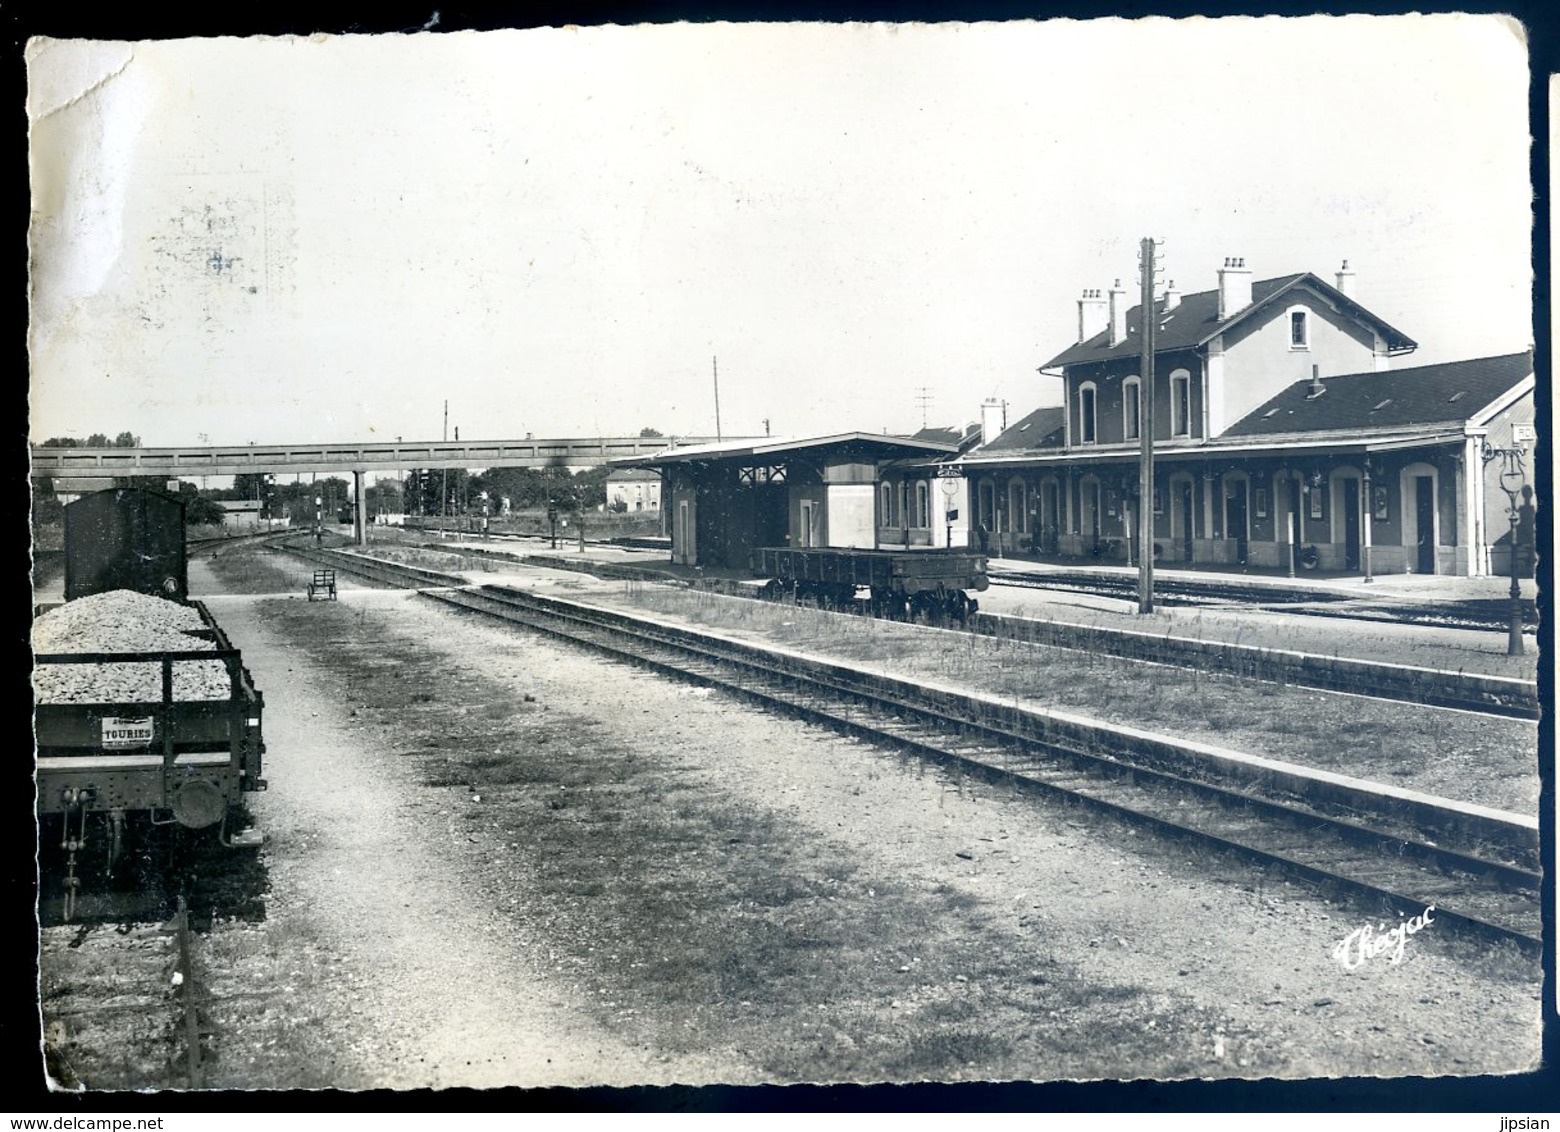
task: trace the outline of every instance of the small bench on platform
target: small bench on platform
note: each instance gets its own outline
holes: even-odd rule
[[[314,571],[307,590],[308,600],[313,601],[318,598],[322,600],[337,600],[336,575],[334,569],[322,569]]]

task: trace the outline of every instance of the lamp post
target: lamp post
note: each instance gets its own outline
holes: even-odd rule
[[[1508,655],[1514,656],[1523,655],[1521,594],[1519,585],[1520,551],[1518,543],[1518,530],[1522,512],[1516,499],[1525,492],[1525,475],[1523,463],[1526,451],[1522,446],[1496,447],[1485,441],[1482,457],[1486,467],[1498,460],[1500,464],[1498,483],[1501,489],[1508,497],[1508,517],[1510,524],[1510,570],[1508,642]]]
[[[1286,541],[1288,545],[1287,562],[1287,576],[1292,579],[1296,576],[1296,560],[1298,552],[1298,517],[1301,504],[1300,473],[1284,469],[1278,480],[1285,485],[1285,511]],[[1275,499],[1275,514],[1277,509]]]
[[[1139,497],[1140,481],[1134,476],[1129,474],[1124,476],[1121,487],[1122,526],[1124,532],[1127,551],[1127,563],[1129,567],[1140,566],[1144,545],[1141,535],[1140,523],[1141,517],[1141,501]]]
[[[317,546],[322,543],[322,506],[323,500],[321,496],[316,493],[314,500],[316,511],[315,534]]]
[[[1363,462],[1362,483],[1362,492],[1363,498],[1361,503],[1363,542],[1362,554],[1365,584],[1373,582],[1372,571],[1372,552],[1374,512],[1374,498],[1371,485],[1373,466],[1368,456]]]
[[[957,493],[959,477],[957,471],[950,466],[939,467],[937,474],[945,501],[946,546],[951,550],[952,524],[958,512],[953,508],[953,502]]]

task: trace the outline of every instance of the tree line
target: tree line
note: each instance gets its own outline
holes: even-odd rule
[[[474,473],[464,469],[413,469],[403,480],[383,479],[365,488],[368,518],[384,513],[420,516],[484,514],[500,515],[506,500],[511,511],[539,510],[554,507],[567,514],[595,510],[606,504],[605,481],[611,469],[598,467],[576,473],[565,467],[497,468]],[[294,524],[314,523],[317,510],[326,523],[350,514],[352,491],[347,479],[332,476],[307,482],[279,482],[272,473],[238,473],[231,488],[203,489],[182,481],[178,492],[186,507],[186,521],[194,525],[222,522],[221,501],[256,500],[262,519],[290,519]],[[50,437],[40,447],[140,447],[140,438],[126,430],[111,439],[104,433],[93,433],[83,442],[71,437]],[[39,522],[57,521],[59,507],[51,480],[37,481],[34,497],[34,518]],[[119,477],[115,483],[166,489],[166,480],[159,477]],[[653,428],[643,428],[639,434],[650,439],[663,435]]]

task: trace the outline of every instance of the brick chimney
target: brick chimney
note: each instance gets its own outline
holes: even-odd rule
[[[1181,293],[1176,287],[1174,281],[1170,280],[1165,291],[1162,310],[1167,313],[1180,305]]]
[[[1107,321],[1105,300],[1100,289],[1084,289],[1078,304],[1078,342],[1082,343],[1094,337],[1106,328]]]
[[[1251,271],[1247,268],[1243,257],[1226,257],[1224,265],[1219,271],[1219,301],[1218,318],[1222,321],[1250,305],[1252,301],[1252,284]]]
[[[1342,265],[1336,276],[1336,288],[1345,295],[1351,298],[1355,298],[1355,286],[1356,278],[1355,274],[1350,268],[1347,260],[1343,260]]]
[[[1109,291],[1109,316],[1110,334],[1109,345],[1117,346],[1126,340],[1126,292],[1118,278]]]
[[[982,433],[981,444],[989,444],[1005,431],[1007,426],[1006,415],[1006,403],[996,398],[988,398],[983,402],[981,413]]]
[[[1306,400],[1313,400],[1321,396],[1326,392],[1326,388],[1319,374],[1320,366],[1313,364],[1311,377],[1309,382]]]

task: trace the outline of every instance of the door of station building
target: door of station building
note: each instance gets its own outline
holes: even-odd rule
[[[1181,547],[1183,561],[1189,563],[1193,562],[1194,538],[1194,509],[1192,485],[1190,481],[1181,481],[1176,490],[1177,496],[1177,508],[1181,525]]]
[[[1415,496],[1417,535],[1416,571],[1422,574],[1434,574],[1436,570],[1433,478],[1429,476],[1415,476]]]
[[[1060,511],[1060,501],[1058,484],[1052,480],[1044,483],[1041,488],[1041,530],[1040,547],[1045,554],[1056,554],[1059,549]]]
[[[1242,479],[1229,482],[1226,487],[1225,516],[1225,536],[1236,541],[1236,560],[1238,565],[1245,566],[1248,561],[1248,482]]]
[[[1344,477],[1337,482],[1343,505],[1345,557],[1345,570],[1359,570],[1361,561],[1361,520],[1360,481],[1352,477]]]
[[[1100,485],[1097,480],[1090,479],[1083,482],[1080,489],[1080,499],[1082,515],[1081,532],[1088,536],[1089,541],[1086,550],[1098,554],[1102,532],[1101,519],[1101,496]]]
[[[674,546],[677,553],[677,559],[681,564],[693,565],[696,561],[696,547],[694,543],[694,527],[691,521],[689,500],[679,500],[675,513]]]

